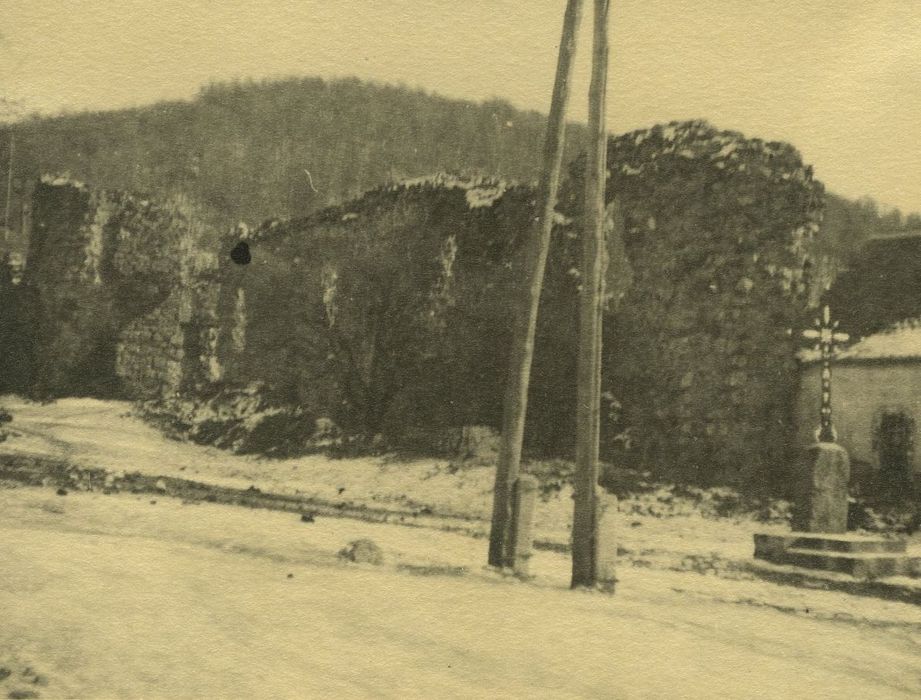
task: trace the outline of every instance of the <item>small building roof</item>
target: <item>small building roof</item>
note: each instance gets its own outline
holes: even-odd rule
[[[877,362],[889,360],[902,361],[921,360],[921,320],[914,320],[897,324],[881,332],[867,336],[848,346],[840,348],[835,354],[835,362]],[[809,364],[820,360],[818,350],[807,350],[799,353],[798,357],[803,364]]]

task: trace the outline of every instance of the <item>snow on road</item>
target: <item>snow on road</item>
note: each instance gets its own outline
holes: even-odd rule
[[[302,523],[297,515],[126,494],[74,493],[61,497],[46,489],[0,489],[0,693],[36,689],[42,697],[127,698],[553,697],[651,698],[911,697],[921,695],[921,607],[830,592],[786,587],[761,581],[667,570],[687,555],[750,559],[752,530],[769,528],[750,521],[689,517],[661,518],[632,510],[650,503],[621,501],[619,544],[632,553],[622,561],[616,596],[568,592],[569,557],[540,550],[531,561],[536,580],[525,584],[484,569],[486,540],[463,534],[319,516],[315,523]],[[300,495],[328,502],[470,516],[469,534],[486,532],[493,472],[488,465],[455,470],[442,460],[390,461],[386,458],[261,460],[170,440],[132,415],[130,404],[74,398],[44,406],[6,397],[17,435],[0,444],[0,453],[56,457],[84,467],[185,478],[218,485]],[[567,488],[537,505],[537,536],[563,544],[568,540],[572,506]],[[370,537],[384,549],[384,567],[345,564],[335,555],[349,540]]]
[[[393,460],[387,456],[338,459],[317,455],[284,460],[265,460],[169,439],[131,413],[131,403],[90,399],[62,399],[46,406],[11,397],[3,397],[2,404],[15,416],[11,428],[19,434],[0,444],[0,454],[29,454],[62,458],[74,464],[117,472],[132,472],[189,479],[220,486],[244,489],[254,486],[265,492],[319,499],[328,503],[405,511],[426,509],[440,515],[454,515],[472,519],[466,528],[484,535],[488,528],[495,468],[482,465],[453,470],[445,459]],[[678,556],[716,553],[725,558],[748,559],[752,552],[753,531],[782,531],[782,527],[749,521],[712,520],[700,517],[657,518],[631,512],[631,502],[621,502],[618,527],[623,536],[619,544],[636,552],[669,552]],[[568,544],[573,510],[570,486],[564,486],[560,492],[538,502],[535,513],[535,537],[560,544]]]
[[[418,503],[437,506],[441,513],[488,516],[491,507],[492,471],[486,468],[455,475],[449,473],[447,460],[423,459],[395,462],[378,457],[331,460],[322,454],[283,460],[266,460],[170,439],[132,414],[132,406],[129,402],[66,398],[44,406],[14,397],[3,397],[2,403],[15,416],[11,428],[20,435],[0,444],[0,453],[42,454],[66,459],[76,464],[116,471],[130,471],[197,480],[234,488],[246,488],[254,483],[275,493],[296,494],[341,502],[403,509]],[[411,486],[412,494],[406,494],[406,486]]]
[[[307,524],[290,514],[208,504],[186,505],[172,499],[90,493],[56,496],[49,488],[0,489],[0,665],[15,672],[0,683],[2,691],[23,689],[25,667],[47,679],[38,689],[42,698],[522,698],[884,698],[917,697],[921,690],[921,612],[916,607],[819,591],[798,591],[801,608],[784,610],[769,604],[782,588],[761,582],[716,581],[696,574],[634,569],[626,571],[615,597],[566,590],[567,556],[540,552],[540,569],[548,573],[537,583],[522,583],[481,569],[485,541],[456,534],[327,517]],[[341,562],[334,553],[349,540],[369,536],[380,544],[387,559],[381,568]],[[463,575],[439,575],[439,564],[467,567]]]

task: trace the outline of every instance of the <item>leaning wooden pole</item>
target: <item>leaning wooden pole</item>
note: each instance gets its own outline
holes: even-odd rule
[[[502,437],[496,475],[488,560],[490,565],[498,567],[512,567],[511,521],[513,488],[519,472],[538,311],[560,177],[565,133],[565,114],[569,96],[578,27],[582,12],[583,0],[568,0],[564,19],[555,80],[544,144],[542,170],[537,193],[537,207],[532,230],[525,243],[524,260],[525,284],[520,302],[515,308],[516,314],[504,401]]]
[[[574,484],[574,510],[572,556],[572,587],[594,586],[597,581],[595,546],[598,524],[596,520],[596,490],[598,479],[599,438],[600,432],[601,308],[603,293],[605,198],[607,147],[605,119],[608,55],[608,32],[609,0],[595,0],[592,73],[589,95],[589,143],[586,167],[582,273],[581,277],[579,349],[577,371],[576,474]]]

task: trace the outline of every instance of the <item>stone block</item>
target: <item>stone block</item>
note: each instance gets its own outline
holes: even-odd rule
[[[784,535],[761,533],[755,535],[755,557],[773,564],[848,574],[857,578],[872,579],[898,575],[905,576],[917,576],[921,568],[921,557],[906,554],[906,541],[902,539],[871,537],[852,533],[822,535],[799,532],[792,532]]]
[[[799,549],[788,549],[779,563],[804,568],[815,569],[847,574],[862,579],[874,579],[892,576],[911,576],[921,562],[921,558],[895,553],[863,553],[818,551]]]
[[[801,532],[792,532],[785,534],[756,533],[754,537],[755,547],[755,557],[770,560],[775,556],[781,555],[789,549],[799,549],[817,551],[872,554],[870,553],[905,553],[907,546],[906,540],[902,538],[876,537],[860,535],[854,533],[821,535]]]
[[[339,551],[338,556],[343,559],[357,563],[379,565],[383,564],[384,560],[383,552],[379,546],[371,539],[364,538],[350,542],[348,545]]]
[[[848,487],[850,472],[850,460],[845,448],[833,443],[817,443],[806,448],[798,465],[797,491],[794,498],[793,529],[801,532],[824,533],[842,533],[847,531]]]

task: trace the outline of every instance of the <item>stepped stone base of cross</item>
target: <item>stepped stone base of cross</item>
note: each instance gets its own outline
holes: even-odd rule
[[[755,557],[775,565],[848,574],[857,578],[879,578],[896,575],[907,576],[921,576],[921,557],[907,553],[906,540],[847,533],[848,487],[850,472],[849,458],[845,449],[834,443],[820,442],[804,450],[797,468],[797,490],[791,532],[783,534],[759,533],[754,535]]]

